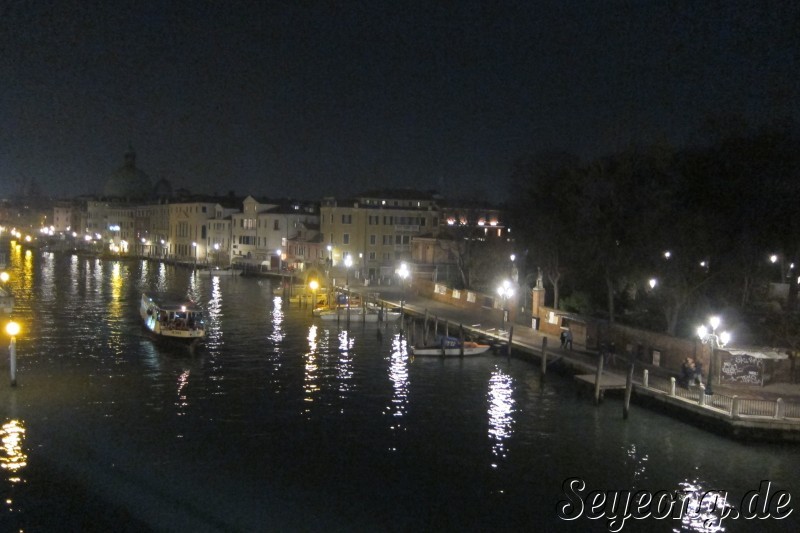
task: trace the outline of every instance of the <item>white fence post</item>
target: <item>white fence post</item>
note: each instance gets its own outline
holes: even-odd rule
[[[706,398],[705,391],[704,387],[700,387],[699,396],[699,400],[698,402],[700,406],[705,406],[706,404]]]
[[[649,385],[649,373],[648,369],[644,369],[643,376],[643,387],[648,389]]]
[[[738,396],[734,395],[732,399],[731,410],[730,416],[735,419],[739,418],[739,413],[740,409],[739,398]]]
[[[676,394],[676,381],[675,377],[671,377],[670,380],[670,390],[669,395],[674,397]]]
[[[774,418],[777,419],[783,419],[785,416],[785,404],[783,398],[778,398],[776,401],[776,406]]]

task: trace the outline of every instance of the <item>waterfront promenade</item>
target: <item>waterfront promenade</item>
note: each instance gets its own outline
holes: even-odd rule
[[[769,383],[762,386],[733,385],[713,383],[714,395],[706,395],[702,387],[682,387],[676,383],[677,372],[635,362],[634,367],[632,393],[634,403],[652,409],[663,411],[713,431],[744,439],[800,442],[800,384],[784,383]],[[444,321],[448,324],[450,334],[458,336],[460,326],[466,335],[486,339],[499,346],[494,356],[508,354],[508,341],[511,336],[510,356],[541,363],[543,338],[547,338],[547,370],[578,375],[596,374],[600,354],[576,345],[572,350],[560,348],[560,338],[533,329],[530,324],[504,323],[500,309],[466,309],[421,296],[410,290],[404,291],[396,286],[382,286],[374,287],[352,286],[350,290],[369,296],[394,307],[399,307],[404,298],[403,307],[407,315],[418,321],[424,318],[439,321],[439,334],[444,331]],[[629,369],[629,364],[626,354],[617,354],[614,361],[603,368],[603,374],[609,383],[625,382]],[[420,325],[410,333],[412,342],[420,341]],[[586,401],[592,401],[593,396],[590,390]],[[576,379],[576,389],[580,391],[581,386]]]

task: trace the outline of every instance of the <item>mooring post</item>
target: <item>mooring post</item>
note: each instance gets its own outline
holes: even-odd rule
[[[438,327],[439,325],[438,316],[435,316],[434,319],[434,338],[438,336]]]
[[[507,349],[507,357],[509,357],[510,359],[511,354],[511,350],[513,339],[514,326],[512,325],[509,330],[508,342]]]
[[[648,369],[644,369],[643,374],[643,386],[645,389],[649,387],[649,373]]]
[[[631,356],[628,371],[626,379],[626,384],[624,401],[623,410],[623,419],[628,420],[630,402],[632,391],[633,384],[634,364],[634,359],[632,354]]]
[[[459,333],[460,343],[459,354],[462,359],[464,355],[464,336],[463,325],[459,323]]]
[[[547,337],[543,335],[542,339],[541,356],[541,374],[543,378],[546,375],[547,359]]]
[[[601,378],[603,370],[603,359],[602,355],[598,354],[598,359],[596,372],[595,383],[594,397],[595,405],[598,405],[600,403],[601,389]]]
[[[427,307],[424,312],[423,331],[423,345],[427,345],[428,335],[428,312]]]

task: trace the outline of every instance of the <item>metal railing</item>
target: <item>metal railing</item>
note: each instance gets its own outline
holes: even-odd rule
[[[693,387],[679,386],[675,378],[666,378],[659,376],[650,376],[648,370],[645,369],[639,386],[645,389],[662,393],[667,396],[678,398],[694,403],[702,407],[727,414],[732,418],[748,417],[787,420],[800,422],[800,402],[794,401],[786,401],[780,398],[776,400],[771,400],[744,398],[717,393],[710,395],[705,395],[705,389],[699,386]]]

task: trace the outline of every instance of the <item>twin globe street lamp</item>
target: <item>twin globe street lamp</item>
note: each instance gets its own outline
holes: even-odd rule
[[[402,262],[398,268],[397,273],[401,280],[402,295],[401,304],[401,313],[402,315],[406,296],[406,281],[410,275],[409,269],[406,263]]]
[[[508,315],[507,300],[513,295],[514,291],[512,284],[509,280],[504,280],[498,288],[498,293],[502,298],[502,307],[503,317],[501,330],[505,330],[505,324],[508,319]]]
[[[729,342],[731,337],[729,333],[724,331],[717,335],[716,330],[722,322],[718,316],[713,316],[709,318],[709,323],[711,327],[710,333],[706,326],[702,325],[697,328],[697,333],[703,344],[709,344],[711,348],[709,367],[705,390],[705,395],[713,395],[712,383],[715,372],[715,349],[722,348]]]

